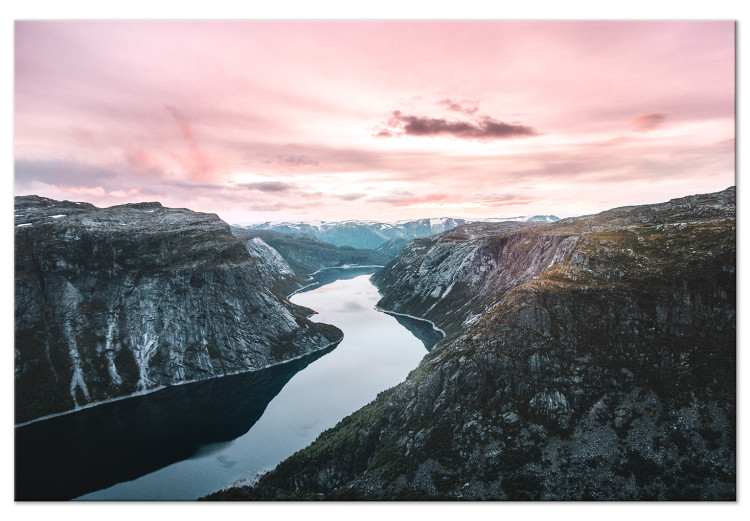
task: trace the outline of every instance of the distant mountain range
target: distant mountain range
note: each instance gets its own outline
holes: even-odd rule
[[[391,223],[364,221],[348,221],[268,222],[244,226],[232,225],[233,230],[269,230],[284,233],[310,234],[318,239],[335,245],[366,249],[377,249],[391,239],[401,239],[410,240],[429,236],[451,230],[459,226],[475,222],[499,222],[514,221],[534,223],[548,223],[558,221],[558,217],[551,215],[536,215],[510,218],[496,218],[480,220],[445,217],[441,218],[429,218]]]

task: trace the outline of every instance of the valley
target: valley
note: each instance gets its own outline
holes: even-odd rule
[[[384,239],[385,250],[328,244],[309,233],[229,227],[214,216],[145,203],[103,209],[31,196],[16,200],[16,435],[18,499],[267,499],[674,500],[732,500],[736,493],[736,194],[730,190],[561,220],[469,222],[427,237]],[[73,480],[69,470],[82,453],[105,453]],[[124,425],[153,436],[140,448],[116,440],[136,439]],[[208,407],[209,414],[171,416],[183,408]],[[283,444],[269,432],[305,432]],[[68,454],[55,467],[52,454]],[[51,429],[62,434],[50,445]]]
[[[493,225],[462,228],[407,245],[373,280],[384,296],[378,306],[430,319],[448,334],[406,380],[320,436],[311,446],[283,462],[254,486],[212,494],[208,499],[267,499],[682,500],[734,500],[736,473],[736,303],[735,189],[688,197],[657,205],[630,207],[518,230],[493,230]]]
[[[651,503],[704,502],[732,512],[742,497],[738,386],[742,382],[738,255],[739,118],[741,24],[730,6],[685,6],[677,18],[637,14],[641,6],[624,4],[626,16],[599,16],[589,3],[435,4],[426,19],[405,2],[374,2],[364,18],[326,2],[298,6],[242,3],[243,16],[201,16],[213,3],[196,3],[196,16],[96,17],[88,7],[57,3],[61,14],[13,3],[25,14],[12,23],[13,96],[11,185],[13,196],[13,375],[14,499],[20,503],[66,501],[73,516],[132,515],[120,501],[275,502],[245,506],[252,516],[279,515],[280,502],[358,502],[354,509],[322,505],[324,517],[380,517],[379,505],[457,517],[447,508],[521,510],[571,510],[542,502],[598,502],[597,508],[572,504],[574,518],[599,517],[634,517],[620,502]],[[703,509],[685,504],[668,510],[703,516]]]

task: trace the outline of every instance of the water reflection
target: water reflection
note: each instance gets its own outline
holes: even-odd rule
[[[312,280],[309,285],[294,293],[295,294],[312,291],[320,288],[326,285],[339,280],[349,280],[364,275],[371,275],[381,267],[350,267],[348,268],[325,268],[312,275]]]
[[[357,276],[295,295],[292,302],[319,311],[311,319],[338,326],[345,334],[341,344],[324,356],[319,355],[249,374],[165,389],[153,394],[103,405],[17,429],[17,498],[22,499],[145,500],[193,500],[261,470],[270,469],[295,452],[310,444],[321,432],[374,399],[379,392],[401,382],[426,353],[423,343],[391,316],[374,310],[380,296],[368,278],[375,269],[367,269],[363,275],[349,269],[340,274]]]
[[[384,312],[396,319],[396,321],[409,331],[422,342],[426,349],[429,351],[443,338],[444,334],[435,329],[431,323],[424,320],[414,318],[401,315],[392,314],[385,311]]]
[[[221,451],[227,442],[247,432],[261,416],[269,403],[295,374],[331,350],[331,348],[298,360],[259,371],[166,388],[150,394],[114,402],[20,427],[15,429],[16,500],[65,500],[152,472],[180,460]],[[233,462],[226,460],[222,464],[232,466]]]

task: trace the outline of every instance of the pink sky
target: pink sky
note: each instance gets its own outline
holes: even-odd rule
[[[721,190],[734,184],[735,92],[734,22],[568,22],[414,21],[87,22],[17,22],[15,28],[15,193],[91,202],[98,206],[156,200],[167,206],[214,212],[230,223],[294,219],[363,219],[389,221],[421,217],[497,217],[536,214],[579,215],[624,205],[658,202],[683,195]]]

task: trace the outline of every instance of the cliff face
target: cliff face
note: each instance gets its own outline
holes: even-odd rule
[[[575,238],[566,233],[546,233],[536,234],[510,233],[528,228],[532,223],[506,222],[502,223],[478,223],[463,226],[437,236],[411,241],[386,268],[375,274],[372,280],[384,296],[378,305],[384,309],[426,318],[435,322],[448,333],[459,331],[477,319],[479,314],[493,305],[500,294],[528,281],[565,257],[575,244]]]
[[[303,274],[295,272],[292,267],[276,249],[271,246],[259,237],[243,237],[242,239],[249,254],[256,262],[261,273],[267,285],[283,298],[306,284],[306,278]]]
[[[242,243],[231,235],[229,227],[215,215],[162,207],[159,203],[141,203],[101,209],[85,203],[62,202],[32,196],[15,198],[15,349],[16,423],[92,403],[186,381],[197,380],[265,367],[323,348],[341,339],[341,332],[335,327],[312,323],[294,312],[294,307],[274,295],[262,277],[269,269],[260,257],[251,257]]]
[[[403,382],[322,435],[311,446],[289,458],[251,489],[234,489],[212,497],[230,499],[315,498],[418,499],[734,499],[736,478],[736,270],[735,189],[689,197],[662,204],[621,209],[500,234],[475,231],[460,239],[461,228],[426,242],[415,241],[374,278],[384,296],[380,306],[409,314],[426,316],[445,329],[448,335]]]
[[[233,228],[233,233],[245,241],[249,249],[251,244],[256,244],[261,241],[274,249],[288,263],[288,267],[295,273],[303,277],[325,268],[340,267],[346,265],[375,265],[382,266],[392,260],[393,256],[379,251],[343,246],[337,246],[320,240],[309,234],[297,233],[286,233],[264,230],[249,230],[237,228]]]

